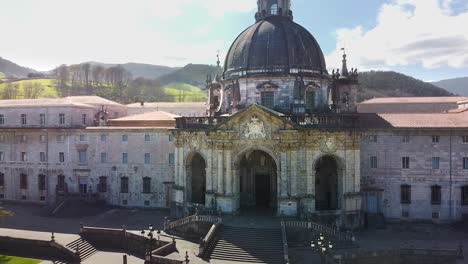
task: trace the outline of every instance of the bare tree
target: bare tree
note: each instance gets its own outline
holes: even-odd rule
[[[18,94],[19,86],[19,84],[15,83],[6,83],[2,94],[2,98],[5,99],[16,99]]]
[[[67,84],[69,80],[69,70],[67,66],[65,65],[60,65],[55,71],[56,79],[57,77],[59,91],[61,95],[62,96],[63,96],[67,95],[68,91],[68,84]]]
[[[105,70],[102,66],[98,65],[96,65],[92,67],[91,72],[93,82],[95,87],[101,86],[102,84]]]
[[[85,89],[87,94],[90,95],[92,94],[91,86],[90,81],[90,74],[91,66],[89,63],[85,63],[81,65],[81,69],[83,74],[84,82]]]

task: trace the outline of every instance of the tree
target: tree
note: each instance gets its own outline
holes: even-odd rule
[[[44,90],[45,89],[43,85],[39,82],[27,82],[23,84],[24,98],[33,99],[35,99],[39,97],[39,96]]]
[[[99,65],[96,65],[92,67],[91,72],[93,82],[95,87],[97,87],[102,86],[104,71],[105,71],[104,67],[103,67]]]
[[[81,65],[81,69],[83,73],[85,89],[87,94],[90,95],[92,94],[91,86],[90,81],[90,74],[91,66],[89,63],[85,63]]]
[[[1,206],[0,208],[0,222],[2,222],[5,218],[13,216],[13,213],[4,209]]]
[[[58,88],[61,96],[65,96],[68,95],[68,87],[67,83],[69,79],[69,70],[67,66],[65,65],[61,65],[55,70],[55,74],[58,82]]]
[[[19,84],[15,83],[6,83],[2,93],[2,98],[5,99],[16,99],[18,94],[19,86]]]

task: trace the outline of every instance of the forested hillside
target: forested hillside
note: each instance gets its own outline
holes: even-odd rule
[[[4,59],[0,57],[0,79],[1,79],[5,77],[17,77],[19,78],[28,76],[28,74],[36,72],[35,70],[20,66],[8,60]]]
[[[449,79],[431,83],[439,87],[443,88],[452,93],[462,96],[468,96],[468,77],[463,77],[461,78]]]

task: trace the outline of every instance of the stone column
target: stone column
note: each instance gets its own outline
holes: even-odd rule
[[[232,155],[231,156],[232,150],[232,144],[225,144],[225,163],[226,169],[225,186],[225,190],[227,195],[231,195],[233,194],[232,185],[233,187],[232,181],[233,183],[232,174],[232,167],[231,169],[232,159],[231,161]]]
[[[298,195],[297,194],[297,180],[298,168],[297,164],[298,154],[298,145],[295,144],[291,146],[290,155],[290,165],[291,163],[290,170],[290,180],[291,178],[290,185],[290,193],[293,197]]]
[[[315,168],[313,168],[313,166],[315,155],[313,154],[313,150],[309,149],[312,147],[309,145],[307,146],[306,155],[306,166],[307,178],[306,182],[307,186],[306,190],[308,195],[315,194]]]
[[[280,181],[280,189],[279,191],[281,195],[281,197],[287,197],[288,195],[288,170],[287,149],[288,145],[281,144],[281,149],[280,162],[281,162],[280,166],[281,170]]]
[[[182,143],[180,140],[175,140],[174,144],[175,146],[174,162],[175,166],[174,174],[175,174],[174,178],[174,182],[176,186],[179,186],[180,180],[180,173],[181,175],[180,167],[180,163],[183,161],[181,161],[179,156],[181,151]]]
[[[185,181],[186,173],[185,169],[186,165],[184,161],[184,148],[182,147],[180,148],[179,149],[179,158],[178,156],[179,164],[179,180],[178,185],[184,187],[186,182]]]
[[[223,150],[223,144],[221,143],[222,144],[217,144],[217,148],[218,156],[217,154],[218,163],[217,180],[218,178],[217,191],[219,194],[223,194],[224,192],[223,183],[224,177],[223,169],[224,171],[223,164],[223,157],[224,159]]]
[[[213,186],[212,169],[212,149],[210,146],[208,149],[206,159],[207,157],[206,164],[206,173],[205,171],[206,179],[206,190],[207,192],[211,192],[213,190]]]

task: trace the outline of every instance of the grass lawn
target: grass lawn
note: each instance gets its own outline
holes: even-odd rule
[[[174,98],[174,101],[179,102],[179,101],[190,102],[201,102],[206,101],[207,97],[206,93],[202,91],[199,87],[193,86],[189,84],[183,83],[172,83],[163,87],[165,94],[170,95]]]
[[[0,264],[37,264],[41,262],[42,261],[31,259],[29,259],[17,257],[8,256],[0,255]]]

